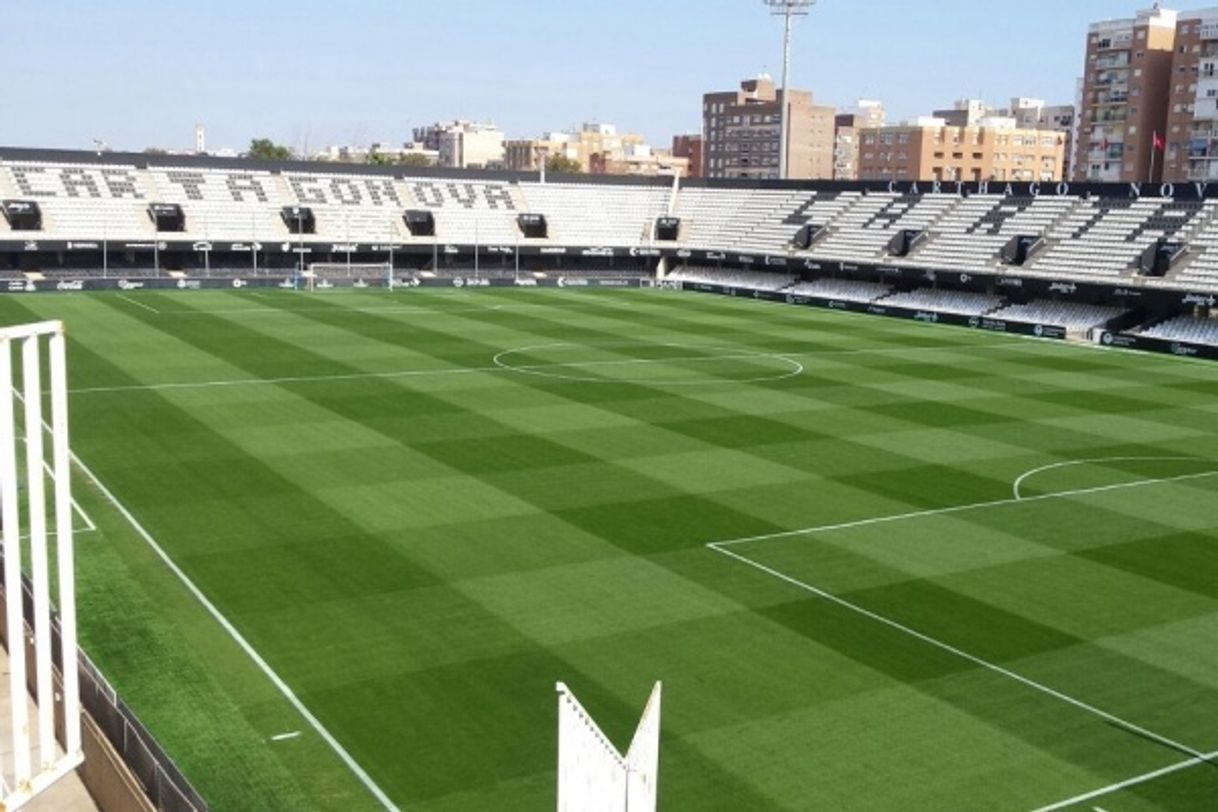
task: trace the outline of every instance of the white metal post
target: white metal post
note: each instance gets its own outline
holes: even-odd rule
[[[61,326],[49,340],[50,361],[52,452],[52,469],[54,473],[56,532],[56,551],[59,587],[59,608],[65,728],[64,748],[68,759],[76,758],[82,753],[75,594],[73,504],[72,496],[66,361],[66,339]]]
[[[12,754],[12,770],[0,770],[0,809],[16,811],[76,768],[83,760],[81,733],[73,553],[73,507],[70,486],[65,340],[61,321],[0,328],[0,500],[2,515],[5,602],[10,670],[8,685],[13,727],[11,739],[2,743]],[[60,643],[64,732],[63,755],[59,754],[55,736],[54,643],[51,607],[50,556],[46,485],[48,474],[53,488],[54,532],[59,583]],[[37,764],[33,764],[32,731],[27,687],[27,620],[33,630],[34,687],[37,727]],[[26,504],[20,501],[18,427],[15,399],[23,404]],[[33,599],[33,615],[25,615],[22,567],[23,528],[29,535],[29,582]],[[45,338],[48,347],[50,386],[50,424],[45,419],[41,346]],[[21,343],[20,392],[14,379],[13,343]],[[46,465],[44,431],[51,431],[51,466]]]
[[[3,542],[6,621],[9,656],[9,683],[13,740],[14,783],[18,786],[29,782],[31,775],[29,744],[29,720],[25,686],[26,667],[21,574],[21,514],[18,497],[18,474],[14,404],[12,352],[11,340],[5,337],[0,343],[0,381],[4,391],[0,393],[0,509],[3,519]]]
[[[22,361],[26,459],[26,477],[31,575],[33,588],[36,680],[40,769],[50,766],[55,760],[51,663],[51,626],[44,470],[42,394],[39,336],[30,336],[23,340]]]

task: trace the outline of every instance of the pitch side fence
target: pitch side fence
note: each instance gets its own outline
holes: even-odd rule
[[[209,812],[209,807],[168,755],[83,651],[78,651],[78,671],[82,707],[139,783],[151,805],[160,812]],[[59,618],[56,614],[52,621],[53,665],[58,673],[62,673]],[[26,617],[31,617],[33,609],[33,590],[29,579],[23,575],[23,598]],[[0,622],[0,636],[5,638],[4,625]],[[4,639],[6,650],[11,641]],[[0,601],[0,615],[5,610]],[[4,564],[0,561],[0,575]],[[27,673],[27,681],[34,677]]]

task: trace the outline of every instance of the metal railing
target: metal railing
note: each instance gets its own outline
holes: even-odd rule
[[[138,782],[151,805],[160,812],[209,812],[209,807],[165,751],[83,651],[78,649],[78,672],[82,707]],[[53,664],[58,674],[62,668],[59,619],[56,613],[52,621]],[[32,617],[33,595],[30,581],[23,573],[23,593],[25,617]],[[0,624],[0,637],[4,637],[2,624]],[[10,641],[3,639],[7,650]],[[0,574],[4,567],[0,561]],[[0,613],[4,607],[0,601]]]

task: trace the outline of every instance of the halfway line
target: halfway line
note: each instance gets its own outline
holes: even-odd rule
[[[566,363],[526,365],[511,367],[500,366],[423,369],[310,376],[288,376],[273,378],[252,378],[93,387],[70,389],[68,394],[87,394],[120,392],[272,385],[287,383],[323,382],[368,379],[387,379],[436,375],[450,375],[480,373],[496,373],[557,367],[663,363],[675,361],[782,358],[789,355],[794,357],[953,351],[979,349],[1011,349],[1017,346],[1003,343],[984,343],[963,345],[839,350],[814,350],[786,353],[759,353],[747,355],[704,356],[694,359],[623,359]],[[499,357],[513,350],[504,350],[494,357]]]

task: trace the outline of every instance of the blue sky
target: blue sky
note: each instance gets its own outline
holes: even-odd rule
[[[0,0],[0,49],[6,66],[0,88],[0,144],[86,148],[98,136],[115,148],[189,147],[196,120],[206,124],[209,148],[244,147],[252,137],[267,136],[292,146],[407,141],[411,126],[454,117],[493,120],[514,138],[597,119],[665,144],[673,133],[698,130],[702,92],[732,88],[740,79],[762,71],[781,72],[781,22],[768,16],[760,0],[604,0],[598,3],[551,0],[289,0],[91,0]],[[811,17],[797,24],[793,85],[813,90],[819,101],[845,107],[861,96],[883,100],[892,121],[920,114],[969,94],[1000,102],[1017,95],[1072,102],[1088,21],[1131,14],[1151,0],[922,0],[820,0]],[[1218,5],[1218,0],[1180,0],[1167,6],[1184,10]]]

